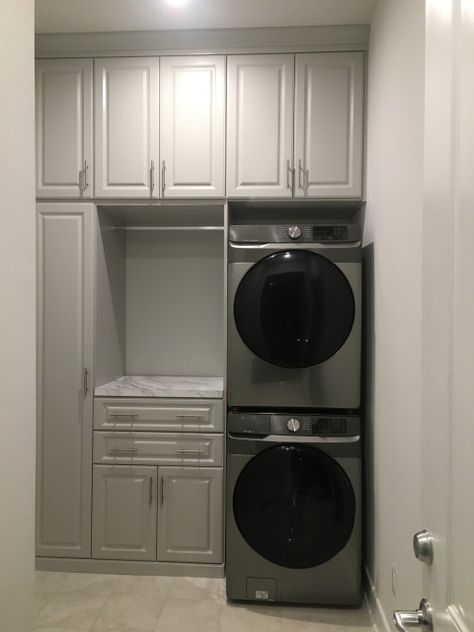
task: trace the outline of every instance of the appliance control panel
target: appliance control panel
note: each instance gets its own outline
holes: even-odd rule
[[[228,431],[233,434],[263,436],[271,434],[276,435],[288,435],[333,437],[356,436],[360,434],[360,419],[354,415],[340,415],[328,414],[312,415],[295,413],[291,414],[255,413],[235,413],[231,412],[228,416]]]
[[[356,243],[361,241],[361,227],[357,224],[325,223],[317,224],[302,222],[296,222],[291,224],[263,225],[231,225],[229,229],[229,240],[233,243],[317,243],[327,244]]]

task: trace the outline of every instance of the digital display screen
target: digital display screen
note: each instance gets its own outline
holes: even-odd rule
[[[312,421],[312,434],[319,435],[333,435],[346,434],[347,430],[347,420],[344,418],[321,418],[316,421]]]
[[[327,226],[324,225],[320,226],[313,226],[313,241],[342,241],[347,240],[348,235],[348,231],[347,226],[342,225],[332,226]]]

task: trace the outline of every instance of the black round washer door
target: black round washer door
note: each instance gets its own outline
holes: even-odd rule
[[[254,265],[244,276],[237,289],[234,302],[234,316],[237,329],[243,341],[252,352],[266,362],[283,368],[306,368],[327,360],[339,350],[346,340],[353,326],[355,310],[354,297],[349,283],[344,275],[336,265],[324,257],[308,251],[288,250],[269,255]]]
[[[249,546],[268,561],[289,568],[310,568],[328,561],[344,547],[352,532],[355,515],[355,498],[351,483],[342,468],[334,459],[317,449],[284,444],[261,452],[250,461],[241,472],[234,489],[233,502],[234,517],[241,533]]]

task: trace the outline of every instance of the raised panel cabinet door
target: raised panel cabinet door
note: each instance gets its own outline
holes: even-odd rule
[[[227,91],[227,197],[291,197],[293,181],[293,104],[294,54],[264,54],[260,55],[228,56]]]
[[[225,131],[225,56],[192,56],[190,57],[161,57],[160,62],[160,130],[161,188],[163,197],[224,197]]]
[[[90,557],[91,513],[92,434],[93,380],[90,374],[93,358],[93,313],[95,209],[91,204],[38,204],[38,403],[36,552],[39,556],[72,557]]]
[[[156,560],[157,467],[106,466],[94,465],[92,556],[97,559]]]
[[[132,198],[159,197],[158,177],[159,159],[159,58],[148,58],[135,57],[125,58],[95,59],[95,123],[96,197],[101,198],[119,197]]]
[[[159,501],[157,543],[157,560],[162,561],[201,563],[223,563],[223,468],[175,467],[158,467]]]
[[[364,56],[362,52],[296,54],[295,146],[295,157],[296,179],[295,196],[300,197],[362,197],[362,187],[363,81]]]
[[[93,105],[92,101],[93,63],[91,59],[52,59],[36,61],[36,194],[38,198],[93,198],[93,164],[92,117]]]

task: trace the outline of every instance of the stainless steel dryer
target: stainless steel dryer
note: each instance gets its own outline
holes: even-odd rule
[[[229,413],[227,435],[226,578],[227,595],[230,600],[267,601],[356,606],[361,602],[361,455],[359,418],[352,415],[305,415],[261,413]]]
[[[361,268],[360,227],[356,224],[321,224],[269,225],[234,225],[230,227],[228,256],[228,405],[232,408],[320,408],[357,409],[360,403],[361,325]]]

